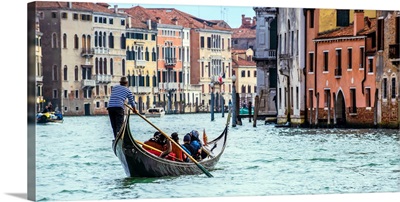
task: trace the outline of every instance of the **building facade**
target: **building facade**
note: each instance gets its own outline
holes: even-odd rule
[[[306,27],[307,44],[306,53],[306,97],[308,124],[316,126],[340,126],[366,126],[374,124],[374,106],[375,102],[374,97],[376,88],[375,84],[376,74],[375,43],[373,42],[375,38],[375,28],[376,19],[366,16],[364,10],[355,10],[344,15],[342,10],[337,10],[337,14],[338,18],[330,18],[330,24],[337,24],[337,28],[320,32],[320,25],[328,23],[327,21],[321,21],[320,16],[324,16],[332,11],[320,9],[306,9],[307,20]],[[354,22],[348,22],[350,13],[354,14],[353,15]],[[374,12],[369,11],[373,16]]]
[[[305,80],[304,71],[305,65],[304,58],[305,38],[304,34],[305,20],[303,9],[299,8],[278,8],[277,22],[278,32],[278,40],[277,59],[278,69],[277,90],[277,94],[276,98],[277,102],[277,124],[284,124],[288,123],[294,125],[300,125],[304,123],[305,119],[305,106],[304,102],[305,86]]]
[[[277,112],[276,105],[276,99],[274,99],[276,95],[277,81],[277,59],[276,55],[277,43],[277,22],[276,18],[277,10],[276,8],[264,7],[254,7],[253,9],[256,13],[256,43],[254,49],[254,59],[256,63],[257,69],[257,94],[260,95],[260,102],[258,115],[263,116],[276,116]]]
[[[399,105],[400,101],[400,45],[400,11],[377,11],[377,20],[376,39],[377,51],[376,55],[377,73],[376,84],[377,88],[376,93],[376,113],[375,124],[380,127],[399,128],[400,126],[400,109]]]

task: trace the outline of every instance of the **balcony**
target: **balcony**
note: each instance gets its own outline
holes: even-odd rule
[[[166,58],[165,61],[165,67],[168,68],[173,68],[176,64],[176,58]]]
[[[254,56],[254,60],[272,60],[276,59],[276,50],[265,49],[261,51],[257,50],[255,52]]]
[[[97,54],[109,54],[109,48],[103,47],[95,47],[94,49],[94,53]]]
[[[336,68],[335,71],[335,78],[341,78],[342,74],[342,68]]]
[[[174,82],[169,82],[171,83],[159,83],[159,89],[170,90],[176,90],[183,87],[183,84]]]
[[[95,80],[87,79],[83,79],[82,82],[82,88],[90,87],[94,87],[96,86],[96,82]]]
[[[400,44],[392,44],[390,45],[389,46],[389,57],[390,61],[391,61],[396,64],[399,64],[400,60]]]
[[[38,83],[42,83],[43,81],[43,76],[36,76],[36,82]]]
[[[152,93],[155,94],[159,93],[159,88],[157,87],[152,87],[153,91]]]
[[[138,68],[144,68],[146,64],[146,60],[135,60],[135,67]]]
[[[96,77],[96,83],[101,83],[105,84],[110,83],[112,79],[112,75],[105,74],[101,74],[99,75],[95,75]]]
[[[92,48],[82,48],[81,55],[83,57],[93,57],[94,53],[94,49]]]

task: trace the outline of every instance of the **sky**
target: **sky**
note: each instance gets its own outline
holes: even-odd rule
[[[27,135],[35,135],[28,132],[28,126],[26,117],[27,113],[27,87],[28,83],[27,74],[27,30],[27,4],[33,0],[10,0],[5,3],[6,8],[0,12],[3,30],[0,34],[2,48],[0,49],[2,62],[1,69],[1,93],[0,106],[2,106],[1,116],[2,130],[0,145],[1,152],[0,189],[0,201],[14,202],[17,201],[26,201],[27,189]],[[283,1],[273,0],[253,0],[249,1],[217,0],[204,0],[200,1],[180,0],[117,0],[113,2],[134,4],[153,4],[204,5],[210,5],[219,7],[229,5],[245,7],[260,6],[283,7],[318,8],[353,8],[392,10],[400,10],[400,4],[396,4],[390,0],[383,1],[349,0],[287,0]],[[252,201],[256,202],[267,201],[272,202],[285,201],[308,202],[337,202],[352,201],[374,202],[378,201],[393,202],[397,201],[400,197],[400,189],[398,193],[390,193],[321,195],[248,197],[235,198],[234,201]],[[230,24],[235,20],[240,20],[244,9],[234,13],[234,9],[229,9],[227,14]],[[212,13],[208,7],[201,7],[207,10],[201,10],[200,14],[206,16],[205,19],[209,16],[213,19],[221,17],[220,9]],[[182,197],[182,200],[178,199],[171,200],[167,199],[163,200],[155,199],[135,199],[135,202],[150,202],[161,201],[165,202],[188,201]],[[221,197],[213,199],[207,198],[207,201],[212,202],[221,201]],[[197,202],[204,201],[204,199],[191,198],[191,202]],[[100,1],[112,4],[110,0],[104,0]],[[193,15],[203,18],[198,12]],[[245,12],[246,17],[251,15]],[[90,3],[95,1],[88,0]],[[239,16],[234,18],[231,16]]]

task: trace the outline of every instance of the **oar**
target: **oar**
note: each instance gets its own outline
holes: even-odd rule
[[[190,158],[192,162],[194,162],[197,166],[199,168],[209,177],[213,177],[211,173],[208,171],[200,164],[190,155],[178,144],[171,138],[160,129],[152,123],[146,118],[136,111],[130,106],[126,104],[125,105],[134,112],[140,117],[150,124],[151,125],[156,129],[168,139],[179,148]]]

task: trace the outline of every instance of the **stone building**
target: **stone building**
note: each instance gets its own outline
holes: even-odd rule
[[[304,105],[305,81],[304,71],[305,65],[304,58],[305,38],[304,34],[305,18],[302,8],[278,8],[277,22],[278,32],[278,38],[277,61],[278,66],[277,95],[277,124],[283,124],[300,125],[304,123],[305,119],[305,103]]]
[[[377,50],[376,55],[377,74],[376,83],[377,88],[375,100],[376,104],[376,114],[374,122],[378,127],[400,128],[400,109],[399,105],[400,101],[400,11],[377,11],[376,45]]]
[[[277,9],[269,7],[254,7],[253,9],[256,13],[256,41],[254,49],[254,61],[256,62],[257,70],[257,94],[260,95],[260,102],[258,115],[262,116],[276,116],[277,112],[274,97],[276,96],[277,80],[277,59],[276,55],[277,43],[277,23],[276,19]]]

